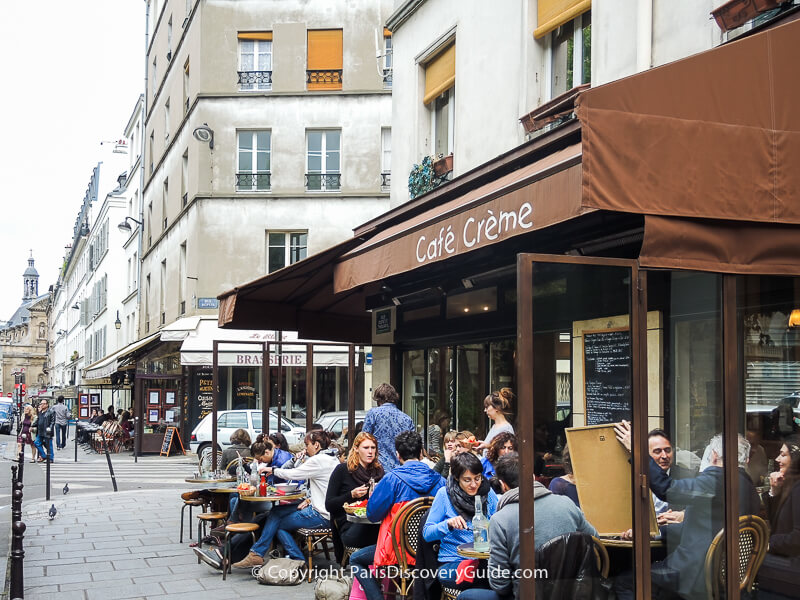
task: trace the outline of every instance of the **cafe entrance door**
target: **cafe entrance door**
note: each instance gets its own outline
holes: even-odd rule
[[[646,372],[646,317],[641,298],[640,274],[637,261],[599,258],[520,254],[517,265],[517,337],[518,427],[520,451],[520,481],[538,480],[548,485],[551,473],[542,469],[544,463],[563,461],[568,483],[575,489],[570,456],[577,460],[579,447],[565,450],[569,427],[609,424],[623,420],[631,421],[637,431],[647,431],[647,390],[641,374]],[[618,552],[615,561],[623,569],[631,569],[639,588],[649,588],[650,553],[650,494],[641,492],[641,481],[635,474],[644,472],[643,461],[648,457],[643,440],[635,440],[630,464],[623,460],[618,466],[626,491],[612,507],[601,487],[593,491],[581,488],[581,507],[591,523],[591,512],[599,522],[612,510],[635,531],[634,540]],[[534,532],[535,507],[532,487],[520,486],[520,532]],[[520,559],[522,569],[534,568],[535,547],[546,540],[534,539],[534,535],[520,535]],[[523,578],[520,583],[520,597],[534,598],[535,587],[533,578]],[[606,432],[605,439],[611,450],[618,450],[616,440]],[[584,470],[584,484],[590,475]],[[646,598],[650,589],[642,589]]]

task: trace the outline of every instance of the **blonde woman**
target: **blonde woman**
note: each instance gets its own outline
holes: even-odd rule
[[[514,398],[513,391],[509,388],[502,388],[501,390],[493,392],[484,399],[484,411],[487,416],[493,423],[485,439],[478,446],[477,450],[483,450],[483,455],[485,456],[493,438],[502,432],[515,433],[513,427],[507,418]]]

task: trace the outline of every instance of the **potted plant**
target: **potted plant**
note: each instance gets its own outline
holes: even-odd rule
[[[77,361],[79,357],[79,355],[77,351],[73,351],[72,355],[71,356],[71,361]]]
[[[433,162],[431,156],[425,156],[422,160],[420,164],[414,164],[410,172],[408,180],[409,197],[412,199],[422,195],[435,187],[433,179]]]
[[[445,175],[453,170],[453,155],[452,153],[446,156],[439,154],[437,160],[433,164],[435,174],[440,177]]]

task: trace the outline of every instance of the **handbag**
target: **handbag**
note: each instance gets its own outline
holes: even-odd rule
[[[286,558],[275,558],[269,560],[259,567],[254,567],[252,573],[255,578],[260,584],[284,586],[296,585],[302,582],[304,577],[304,573],[305,561]]]
[[[323,577],[317,581],[315,585],[314,596],[315,600],[349,600],[351,593],[351,587],[353,587],[353,578],[349,576],[340,576],[336,577]]]

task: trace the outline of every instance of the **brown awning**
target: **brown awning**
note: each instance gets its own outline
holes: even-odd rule
[[[335,295],[332,288],[334,260],[359,244],[362,239],[350,239],[269,275],[238,287],[219,296],[220,301],[219,326],[243,329],[268,329],[297,331],[300,337],[359,343],[370,343],[371,318],[369,314],[364,312],[364,303],[358,292]]]
[[[558,151],[546,157],[466,193],[462,196],[415,216],[400,224],[388,228],[342,257],[334,270],[334,292],[338,293],[425,265],[434,263],[572,218],[582,213],[580,193],[581,183],[581,145],[577,144]]]
[[[795,101],[800,92],[796,58],[800,53],[800,22],[793,22],[765,32],[583,93],[577,101],[577,113],[581,123],[584,149],[583,166],[583,205],[601,209],[652,215],[779,223],[800,223],[800,168],[800,116]]]
[[[767,223],[744,223],[737,221],[728,221],[651,216],[646,216],[644,237],[639,259],[640,264],[644,267],[650,267],[747,274],[796,275],[800,272],[800,232],[795,225]]]

